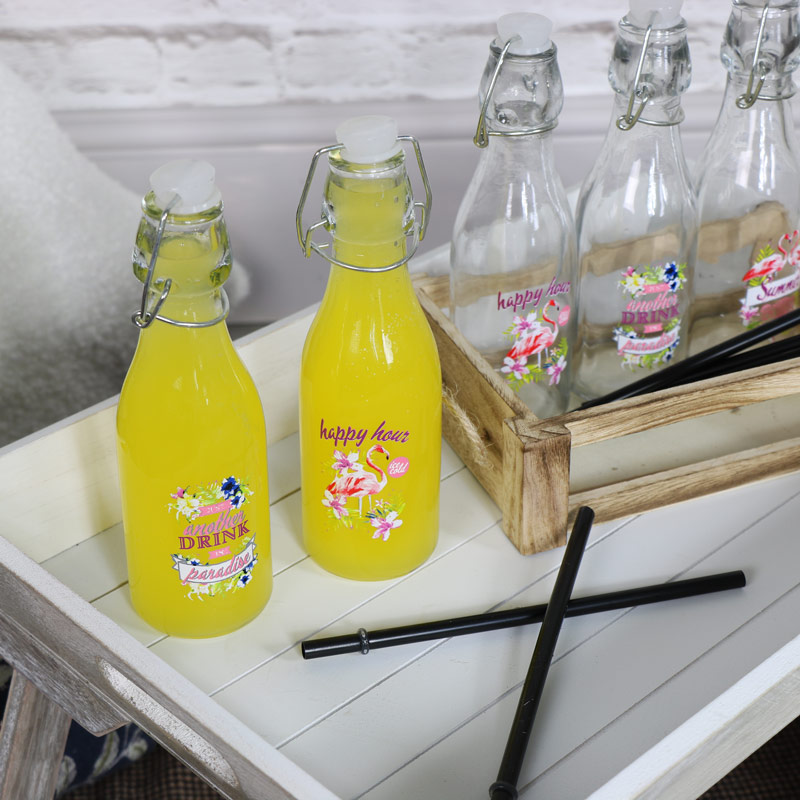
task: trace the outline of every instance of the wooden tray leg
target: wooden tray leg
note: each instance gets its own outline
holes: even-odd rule
[[[0,800],[52,800],[71,720],[68,714],[41,692],[19,672],[15,671],[12,677],[8,699],[0,732]]]

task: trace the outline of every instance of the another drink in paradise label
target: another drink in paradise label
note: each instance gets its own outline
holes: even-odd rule
[[[684,286],[686,265],[673,262],[635,267],[630,265],[623,273],[619,285],[627,302],[618,325],[613,332],[622,366],[629,368],[641,367],[650,369],[669,363],[680,342],[681,317],[679,292]]]
[[[545,291],[545,286],[504,294],[498,291],[498,310],[509,310],[524,312],[513,316],[512,323],[503,333],[513,341],[500,370],[505,375],[511,387],[516,390],[532,382],[538,383],[546,380],[549,386],[558,385],[562,372],[567,368],[568,348],[567,338],[558,335],[570,318],[570,306],[558,303],[555,297],[567,294],[570,290],[570,282],[560,283],[553,279]],[[526,307],[532,307],[531,311],[524,315]]]
[[[786,234],[780,238],[776,251],[769,243],[758,252],[756,261],[741,279],[746,285],[746,295],[741,300],[739,315],[745,328],[752,329],[765,322],[782,316],[798,306],[798,293],[800,289],[800,232],[796,230],[791,234]]]
[[[320,421],[320,438],[331,442],[329,482],[322,490],[321,504],[328,509],[328,517],[340,523],[343,528],[385,543],[401,528],[406,504],[394,481],[404,477],[411,468],[410,460],[401,454],[402,445],[408,442],[411,435],[408,430],[390,428],[385,420],[373,428],[348,425],[328,424],[323,417]]]
[[[220,481],[204,485],[179,487],[171,494],[167,509],[175,514],[176,519],[188,523],[177,532],[176,544],[178,552],[172,554],[172,567],[177,573],[175,579],[186,588],[186,595],[191,598],[216,597],[243,589],[251,582],[253,569],[258,562],[254,532],[248,528],[247,510],[254,494],[247,484],[232,475]]]

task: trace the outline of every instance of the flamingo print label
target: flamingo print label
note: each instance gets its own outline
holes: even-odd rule
[[[335,475],[323,492],[322,505],[329,509],[329,516],[350,530],[358,528],[371,533],[373,539],[386,542],[395,530],[402,526],[403,521],[400,517],[406,505],[398,496],[385,497],[381,496],[391,477],[399,477],[406,474],[410,466],[408,458],[398,457],[391,461],[389,450],[382,444],[374,444],[367,451],[362,464],[360,449],[346,453],[342,450],[334,449],[331,467]],[[387,466],[385,470],[377,463],[376,459],[385,460]],[[383,431],[384,421],[377,431]],[[403,432],[404,437],[408,438],[408,432]]]
[[[504,364],[500,369],[506,376],[511,387],[516,390],[527,384],[548,379],[548,386],[558,385],[561,374],[567,366],[568,344],[565,337],[558,338],[559,330],[565,326],[570,316],[570,307],[565,305],[562,309],[555,300],[550,299],[541,311],[540,316],[535,309],[525,317],[515,315],[511,326],[503,332],[513,338],[513,343],[504,359]]]
[[[172,493],[167,508],[179,520],[183,519],[188,523],[178,537],[178,549],[182,551],[171,555],[173,569],[177,571],[181,584],[187,588],[187,597],[213,597],[243,589],[251,581],[253,568],[258,561],[254,534],[249,530],[245,507],[255,493],[247,484],[234,476],[229,476],[221,480],[205,485],[179,487]],[[226,557],[225,562],[216,560]]]
[[[618,354],[622,357],[621,366],[630,368],[639,367],[651,369],[669,362],[680,342],[680,331],[681,319],[678,292],[684,287],[686,280],[685,274],[686,264],[679,264],[673,261],[663,264],[629,267],[623,271],[619,286],[628,299],[619,324],[613,332]]]
[[[757,262],[743,275],[742,281],[747,287],[745,297],[740,301],[741,305],[739,315],[745,327],[751,330],[762,323],[779,317],[797,307],[798,303],[797,293],[800,288],[800,232],[796,230],[791,234],[786,234],[779,240],[777,253],[769,243],[757,253]],[[791,272],[778,277],[778,273],[789,267]]]

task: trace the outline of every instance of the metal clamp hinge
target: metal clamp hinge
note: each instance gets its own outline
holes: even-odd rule
[[[135,325],[142,330],[147,328],[156,320],[181,327],[192,328],[203,328],[212,326],[226,319],[230,310],[229,300],[225,291],[220,289],[221,312],[214,319],[205,321],[189,321],[177,320],[160,315],[159,312],[168,296],[172,286],[172,278],[163,279],[162,290],[152,309],[147,308],[148,301],[153,282],[154,271],[163,236],[170,210],[178,204],[181,198],[178,194],[174,194],[172,198],[166,205],[160,218],[149,263],[143,290],[140,309],[132,315],[132,320]],[[158,280],[155,285],[160,285]]]
[[[419,243],[424,237],[429,220],[432,198],[430,186],[419,143],[415,137],[407,135],[397,136],[398,141],[409,142],[413,145],[425,193],[425,202],[413,202],[414,220],[410,231],[406,234],[412,241],[405,257],[389,265],[373,268],[357,266],[340,261],[329,254],[331,242],[319,243],[313,241],[314,232],[320,228],[324,228],[329,224],[324,218],[314,223],[304,232],[302,216],[319,159],[326,154],[339,151],[345,146],[339,143],[321,148],[314,153],[296,213],[296,230],[299,243],[305,257],[310,257],[312,250],[331,263],[350,270],[375,273],[387,272],[407,263],[414,255]]]
[[[760,53],[769,7],[769,0],[767,0],[762,11],[753,57],[753,61],[745,93],[736,98],[736,106],[744,111],[754,105],[764,84],[770,69],[768,65],[760,61]],[[754,90],[753,85],[756,78],[758,72],[758,82]]]

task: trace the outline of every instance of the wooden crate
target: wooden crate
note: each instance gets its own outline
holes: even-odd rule
[[[447,278],[417,277],[417,293],[432,328],[440,353],[446,398],[443,419],[443,435],[502,510],[504,531],[522,554],[530,554],[565,544],[568,521],[580,505],[590,505],[601,522],[800,469],[800,358],[592,408],[542,420],[535,416],[439,309],[447,303]]]

